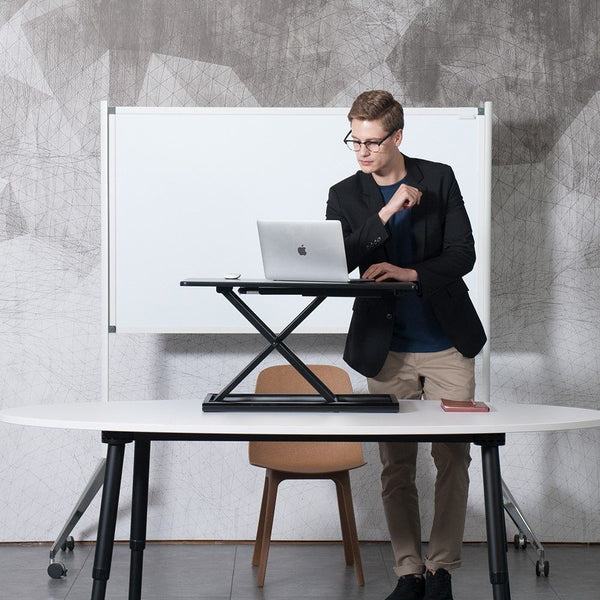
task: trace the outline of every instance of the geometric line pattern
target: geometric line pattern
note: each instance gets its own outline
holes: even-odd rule
[[[5,0],[0,8],[0,406],[100,400],[100,251],[99,104],[162,106],[347,106],[363,89],[388,88],[408,106],[469,106],[493,101],[491,400],[599,408],[600,370],[600,218],[598,160],[600,153],[600,6],[587,0],[533,2],[476,0],[323,0],[319,2],[139,0],[100,3],[95,0]],[[254,536],[263,474],[247,464],[245,444],[156,444],[153,453],[148,536],[157,539],[249,539]],[[504,477],[539,537],[545,541],[600,542],[600,432],[586,431],[511,435],[501,451]],[[97,435],[0,426],[0,504],[8,508],[0,518],[0,541],[53,540],[102,453]],[[218,389],[264,345],[256,336],[122,335],[111,338],[111,399],[202,398],[208,390]],[[280,508],[288,517],[276,520],[276,539],[339,539],[333,491],[324,483],[283,485]],[[367,466],[351,473],[360,538],[377,540],[388,538],[378,491],[379,468],[377,447],[366,444]],[[289,343],[308,361],[342,365],[343,335],[293,336]],[[466,540],[484,540],[480,459],[474,447]],[[425,539],[432,519],[433,469],[425,446],[418,462]],[[97,499],[74,533],[85,540],[95,536]],[[116,535],[127,538],[126,499]],[[351,373],[355,390],[365,391],[365,379]],[[250,391],[250,380],[239,391]]]

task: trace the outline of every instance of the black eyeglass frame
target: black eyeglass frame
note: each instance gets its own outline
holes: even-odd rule
[[[366,147],[369,152],[378,152],[382,143],[392,136],[397,130],[393,130],[387,134],[384,138],[378,141],[370,141],[362,142],[357,140],[349,139],[348,136],[350,136],[353,130],[350,130],[343,140],[344,144],[352,151],[358,153],[362,145]],[[357,144],[359,149],[355,149],[351,144]],[[377,149],[375,149],[369,146],[376,146]]]

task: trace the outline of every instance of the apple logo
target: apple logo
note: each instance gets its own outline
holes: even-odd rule
[[[307,251],[304,245],[300,245],[297,250],[299,255],[304,256],[307,254]]]

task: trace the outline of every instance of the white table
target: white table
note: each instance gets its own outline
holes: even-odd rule
[[[146,532],[150,446],[152,440],[293,440],[430,441],[467,441],[481,446],[490,578],[494,600],[510,600],[500,466],[498,448],[505,443],[505,433],[577,429],[600,427],[600,411],[585,409],[539,405],[495,404],[489,413],[444,413],[437,402],[399,400],[399,413],[249,413],[204,413],[198,400],[174,400],[170,401],[142,401],[31,406],[8,409],[0,412],[0,421],[21,425],[102,431],[102,441],[107,444],[107,459],[93,572],[92,600],[104,600],[110,571],[125,446],[135,441],[131,533],[130,599],[141,599],[141,581]]]

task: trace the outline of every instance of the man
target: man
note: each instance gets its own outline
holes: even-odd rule
[[[394,299],[356,299],[344,355],[345,362],[367,377],[370,393],[393,393],[399,398],[448,399],[461,400],[474,398],[474,358],[487,340],[462,278],[473,268],[475,256],[472,232],[458,184],[450,166],[405,156],[399,151],[404,127],[403,108],[388,92],[376,90],[359,94],[348,114],[351,130],[344,140],[357,155],[360,171],[330,188],[326,217],[342,223],[349,271],[359,266],[362,277],[383,281],[418,282],[419,292]],[[417,443],[379,443],[382,468],[382,499],[393,548],[398,585],[386,600],[452,600],[450,569],[460,566],[469,480],[469,443],[433,443],[431,452],[437,469],[434,504],[435,511],[427,554],[422,558],[419,508],[415,479]]]

